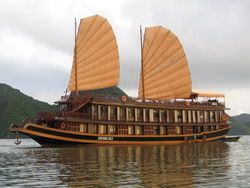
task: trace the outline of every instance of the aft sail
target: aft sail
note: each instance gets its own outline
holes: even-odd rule
[[[88,18],[81,19],[76,40],[75,49],[74,59],[72,67],[70,79],[68,87],[70,91],[83,90],[91,90],[105,88],[118,85],[119,79],[119,60],[118,49],[115,36],[111,26],[106,19],[98,15],[87,17]]]
[[[142,87],[142,71],[139,86],[139,98],[153,99],[168,99],[185,98],[189,98],[191,94],[192,88],[192,82],[187,60],[185,55],[184,50],[180,42],[176,36],[169,30],[160,26],[155,27],[150,27],[145,29],[144,39],[143,43],[142,56],[144,85],[144,89]],[[142,92],[143,92],[144,91],[144,96]]]

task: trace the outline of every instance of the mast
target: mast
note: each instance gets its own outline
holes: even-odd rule
[[[75,70],[75,84],[76,94],[78,97],[78,86],[77,71],[77,57],[76,59],[77,51],[77,43],[76,45],[77,41],[77,30],[76,32],[77,28],[77,24],[76,19],[75,17],[75,41],[74,56]]]
[[[140,25],[140,37],[141,51],[141,72],[142,86],[142,98],[144,101],[145,97],[144,82],[144,71],[143,56],[143,48],[142,33],[142,28]]]

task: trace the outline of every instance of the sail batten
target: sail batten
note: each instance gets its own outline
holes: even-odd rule
[[[178,64],[177,65],[172,63],[167,64],[166,62],[162,64],[158,65],[159,66],[154,68],[156,69],[155,71],[151,71],[147,74],[145,75],[148,76],[144,79],[151,78],[151,76],[155,73],[160,73],[164,71],[166,73],[167,71],[170,75],[171,73],[171,69],[177,70],[178,68],[185,67],[186,65],[182,63],[182,60],[185,59],[185,55],[183,56],[178,59],[176,59],[176,63],[178,63]],[[179,63],[177,62],[181,62],[180,63]]]
[[[158,55],[158,58],[153,59],[150,68],[149,65],[147,70],[149,71],[155,67],[153,66],[158,66],[160,64],[168,64],[164,62],[167,61],[171,61],[171,57],[172,59],[174,54],[175,56],[179,50],[182,50],[182,48],[178,42],[176,45],[176,41],[178,40],[174,40],[171,44],[171,46],[167,47],[165,51],[164,52],[160,54],[155,54],[156,57]],[[175,61],[170,62],[172,63]],[[183,55],[184,57],[184,54]]]
[[[77,66],[77,73],[75,73],[75,60],[73,63],[69,82],[68,87],[71,91],[76,91],[76,87],[78,90],[92,90],[106,88],[118,85],[120,73],[118,49],[115,36],[111,26],[106,19],[98,15],[81,19],[79,27],[75,46],[76,50],[76,54],[74,54],[76,60]],[[76,79],[77,80],[77,88],[76,86]]]
[[[84,68],[83,66],[78,69],[85,72],[91,71],[91,69],[89,70],[88,68],[94,68],[98,69],[100,67],[95,67],[95,63],[98,62],[100,62],[105,63],[107,58],[108,59],[109,59],[109,62],[107,62],[107,64],[110,63],[110,61],[114,61],[118,59],[116,58],[119,58],[118,54],[116,57],[116,51],[115,51],[116,49],[111,50],[113,51],[105,52],[104,54],[98,55],[99,54],[95,55],[98,57],[94,57],[97,59],[86,59],[85,63],[86,61]],[[112,56],[110,59],[110,55]]]
[[[144,94],[145,98],[152,99],[165,99],[186,98],[190,97],[191,93],[191,85],[192,83],[189,69],[186,57],[182,46],[177,37],[169,30],[163,27],[160,26],[156,27],[150,27],[145,29],[142,61],[144,65],[143,71],[144,79]],[[140,78],[139,89],[139,97],[142,98],[142,78]]]
[[[104,47],[107,48],[105,47],[110,48],[107,46],[111,45],[109,46],[113,46],[113,41],[114,43],[115,39],[114,37],[113,39],[107,42],[106,43],[104,46],[98,46],[97,42],[96,45],[96,49],[94,49],[91,51],[86,50],[85,53],[80,53],[79,55],[79,59],[82,60],[82,59],[87,60],[95,55],[96,53],[97,52]],[[116,47],[113,49],[111,50],[115,50],[118,48]],[[105,53],[104,51],[103,53]]]
[[[110,28],[107,29],[101,33],[103,34],[97,37],[95,37],[95,34],[97,33],[92,34],[94,35],[90,37],[92,38],[86,39],[88,41],[84,41],[82,42],[86,44],[85,45],[80,47],[79,50],[85,52],[87,54],[88,54],[88,50],[89,51],[96,47],[97,46],[99,46],[96,44],[101,43],[101,44],[105,43],[101,40],[104,40],[107,34],[109,39],[110,37],[108,36],[112,33],[112,29]],[[95,45],[91,45],[94,43],[95,43]],[[114,38],[116,37],[112,38],[112,39],[116,39]]]
[[[184,68],[180,68],[176,73],[170,75],[168,79],[169,83],[169,85],[171,85],[176,81],[177,81],[188,78],[189,76],[185,67]],[[154,79],[153,82],[149,82],[147,80],[148,87],[146,87],[150,90],[151,89],[155,89],[153,88],[157,89],[157,87],[159,87],[165,83],[165,78],[158,78],[160,77],[156,78],[155,77],[155,81]],[[176,79],[176,76],[180,75],[181,74],[182,74],[182,78],[178,79]],[[178,85],[177,85],[173,87],[178,87]],[[152,83],[154,82],[155,82],[156,83]],[[190,82],[185,82],[188,83]]]

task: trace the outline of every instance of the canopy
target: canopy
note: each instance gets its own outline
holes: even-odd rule
[[[141,73],[139,88],[139,97],[143,99],[143,89],[144,91],[144,98],[149,99],[168,99],[185,98],[189,98],[191,94],[191,89],[192,85],[190,73],[186,57],[182,46],[180,42],[176,36],[169,30],[160,26],[155,27],[150,27],[145,29],[144,40],[143,44],[142,57],[143,69]],[[142,87],[142,72],[144,77],[144,90]]]
[[[111,26],[106,19],[98,15],[87,17],[88,18],[81,19],[78,31],[75,47],[74,61],[73,62],[70,79],[68,87],[70,91],[83,90],[89,90],[105,88],[114,86],[118,85],[119,79],[119,60],[118,49],[115,36]]]
[[[216,98],[223,98],[226,96],[224,94],[220,93],[205,92],[192,92],[192,96],[195,97],[201,97]]]

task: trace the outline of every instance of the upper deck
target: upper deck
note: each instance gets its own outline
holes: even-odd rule
[[[90,102],[93,104],[107,105],[116,106],[123,106],[134,107],[145,108],[176,109],[205,109],[203,110],[210,109],[224,110],[228,110],[230,109],[225,107],[225,103],[224,101],[220,101],[216,99],[201,100],[195,99],[183,99],[161,100],[152,100],[148,99],[144,100],[138,98],[125,96],[120,97],[116,96],[96,94],[95,95],[91,94],[86,94],[78,97],[62,96],[60,101],[55,102],[61,104],[80,104],[85,103],[86,105],[86,101]]]

